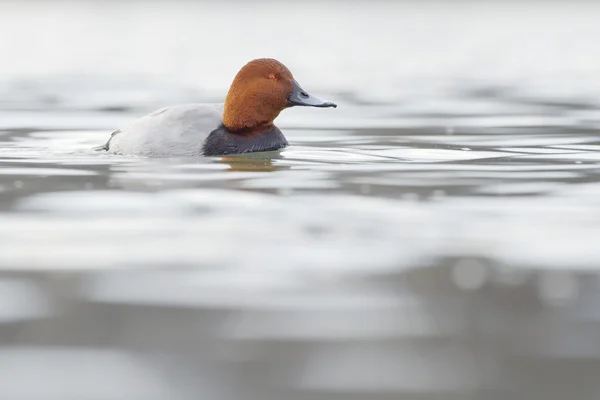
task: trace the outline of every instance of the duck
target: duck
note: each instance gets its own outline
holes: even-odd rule
[[[284,109],[299,106],[326,108],[330,107],[337,108],[336,104],[311,95],[303,89],[286,66],[277,60],[270,58],[260,58],[252,60],[243,66],[236,75],[222,104],[183,104],[162,108],[131,122],[127,127],[114,131],[107,142],[100,149],[112,154],[157,157],[188,156],[220,156],[259,152],[277,151],[286,147],[290,144],[281,131],[275,126],[274,121]]]

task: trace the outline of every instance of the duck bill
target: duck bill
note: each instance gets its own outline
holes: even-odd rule
[[[291,93],[288,99],[288,106],[301,106],[322,107],[320,108],[328,107],[332,107],[336,108],[338,106],[336,104],[328,101],[323,100],[309,94],[305,91],[302,88],[294,79],[293,82],[293,88]]]

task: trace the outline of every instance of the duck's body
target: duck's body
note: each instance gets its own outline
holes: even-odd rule
[[[116,154],[128,154],[154,157],[177,156],[194,156],[203,154],[202,145],[212,131],[218,128],[222,123],[223,104],[188,104],[166,107],[133,121],[127,128],[115,131],[105,146],[106,151]]]
[[[115,131],[102,149],[115,154],[137,155],[153,157],[239,154],[251,152],[271,151],[281,149],[289,144],[279,129],[272,122],[283,109],[294,106],[336,107],[336,105],[308,95],[296,82],[287,68],[275,60],[269,59],[260,59],[252,61],[242,68],[234,80],[224,104],[191,104],[168,107],[158,110],[135,121],[125,128]]]

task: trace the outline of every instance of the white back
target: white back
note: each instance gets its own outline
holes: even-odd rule
[[[222,123],[223,104],[188,104],[162,108],[137,120],[133,121],[129,126],[116,132],[108,143],[108,153],[150,156],[188,156],[201,155],[202,144],[208,135]]]

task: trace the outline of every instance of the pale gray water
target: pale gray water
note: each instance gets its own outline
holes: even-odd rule
[[[597,399],[600,394],[600,245],[600,106],[599,7],[589,3],[514,4],[432,3],[316,3],[279,5],[275,3],[129,2],[0,3],[0,77],[0,399],[255,399],[259,400],[402,399]],[[92,151],[118,126],[161,105],[192,101],[221,101],[234,73],[248,59],[271,55],[287,63],[306,90],[339,103],[337,110],[293,109],[282,114],[279,124],[293,146],[279,153],[243,157],[152,160],[108,155]]]

